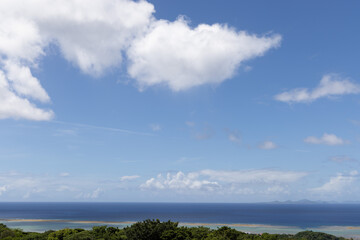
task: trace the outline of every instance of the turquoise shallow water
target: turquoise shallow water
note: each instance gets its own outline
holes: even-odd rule
[[[348,238],[360,239],[360,228],[354,228],[347,226],[326,226],[314,228],[302,228],[291,226],[282,226],[260,225],[250,225],[242,224],[245,226],[238,226],[241,224],[218,224],[196,223],[180,223],[179,226],[186,226],[190,227],[203,226],[215,229],[222,226],[228,226],[236,229],[237,230],[249,233],[264,233],[295,234],[300,231],[309,230],[323,232],[331,234],[336,236],[340,236]],[[24,222],[20,221],[0,221],[2,223],[6,225],[11,228],[17,228],[21,229],[25,231],[42,232],[49,230],[57,230],[65,228],[77,228],[90,229],[94,226],[111,226],[123,228],[132,224],[130,223],[94,223],[68,222],[64,222],[40,221],[42,222],[34,221],[35,222],[28,221]]]
[[[202,225],[214,228],[224,225],[232,227],[245,232],[261,233],[265,232],[274,233],[295,233],[305,230],[321,231],[339,236],[360,238],[360,204],[252,204],[194,203],[0,203],[0,220],[11,228],[20,228],[26,231],[38,231],[55,230],[65,228],[83,228],[88,229],[96,225],[105,225],[123,228],[131,222],[141,221],[147,219],[159,219],[163,221],[169,220],[192,226]],[[10,219],[43,219],[51,221],[6,221]],[[100,221],[105,221],[106,225]]]

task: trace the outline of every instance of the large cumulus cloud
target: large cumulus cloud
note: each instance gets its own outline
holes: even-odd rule
[[[259,36],[236,30],[223,24],[202,24],[193,28],[181,17],[173,22],[155,19],[153,5],[145,1],[117,0],[26,0],[2,0],[0,4],[0,67],[1,79],[0,118],[22,118],[34,120],[50,120],[54,115],[52,111],[35,105],[39,103],[46,104],[52,100],[40,83],[39,79],[33,76],[32,70],[38,67],[38,63],[46,56],[49,45],[57,46],[61,55],[84,73],[99,77],[109,69],[125,65],[129,74],[141,89],[155,85],[165,85],[175,92],[206,84],[218,84],[232,77],[240,65],[246,60],[263,55],[269,49],[279,46],[281,39],[279,35]]]

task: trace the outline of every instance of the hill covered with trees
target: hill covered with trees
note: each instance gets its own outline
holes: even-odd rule
[[[225,226],[217,229],[212,229],[205,227],[179,227],[177,222],[162,222],[158,220],[146,220],[134,224],[128,227],[121,229],[113,227],[101,226],[94,226],[91,230],[77,229],[64,229],[56,231],[47,231],[43,233],[27,232],[17,229],[9,229],[5,224],[0,224],[0,239],[3,240],[244,240],[248,239],[255,240],[269,240],[282,239],[305,240],[340,240],[345,239],[324,233],[308,231],[300,232],[294,235],[284,234],[270,234],[266,233],[260,234],[251,234],[242,232]]]

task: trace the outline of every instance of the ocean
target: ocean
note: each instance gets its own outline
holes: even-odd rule
[[[0,206],[0,222],[14,228],[21,228],[26,231],[38,231],[55,230],[67,227],[88,229],[96,225],[104,225],[122,227],[128,226],[133,222],[149,219],[159,219],[163,221],[172,220],[186,226],[197,226],[202,225],[214,228],[225,225],[247,232],[292,233],[307,230],[327,232],[339,236],[360,238],[360,204],[288,204],[256,203],[252,204],[238,203],[10,203],[2,202]]]

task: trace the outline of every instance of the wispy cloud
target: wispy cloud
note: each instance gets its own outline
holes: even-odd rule
[[[0,186],[0,196],[5,192],[8,190],[6,185],[2,185],[4,186]]]
[[[316,144],[333,145],[331,146],[338,145],[342,145],[350,142],[348,141],[343,139],[333,134],[330,134],[324,133],[322,137],[318,138],[313,136],[310,136],[304,139],[304,142],[312,144]]]
[[[160,174],[155,177],[149,179],[140,186],[141,189],[146,190],[164,190],[169,191],[198,193],[205,192],[215,192],[218,194],[263,194],[286,193],[288,184],[296,182],[307,175],[307,173],[303,172],[268,170],[254,170],[232,171],[210,170],[201,170],[201,171],[185,173],[181,171],[173,173]]]
[[[274,142],[270,141],[266,141],[258,145],[258,148],[265,150],[269,150],[274,149],[278,147]]]
[[[86,193],[82,192],[77,195],[76,198],[81,199],[95,199],[99,198],[102,193],[103,193],[103,189],[99,188],[97,188],[91,192]]]
[[[339,194],[347,190],[352,186],[354,182],[358,180],[358,172],[354,170],[347,174],[340,173],[336,176],[335,177],[331,177],[329,181],[319,187],[310,189],[310,191],[318,193],[335,193]]]
[[[228,139],[229,141],[239,144],[241,144],[241,135],[239,131],[237,130],[232,130],[234,131],[228,130],[227,129]]]
[[[195,122],[190,121],[186,121],[185,124],[189,127],[194,127],[195,126]]]
[[[60,121],[51,121],[52,123],[64,125],[73,126],[81,128],[86,128],[91,129],[108,131],[122,133],[136,135],[150,136],[154,136],[153,134],[144,132],[133,131],[124,129],[107,127],[91,125],[87,124],[77,123],[66,122]]]
[[[342,78],[334,74],[329,75],[324,75],[319,84],[316,88],[310,90],[306,88],[299,88],[295,89],[285,92],[279,94],[274,97],[276,100],[289,103],[299,103],[312,102],[320,98],[338,96],[349,94],[360,94],[360,84],[354,83],[347,79]]]
[[[360,121],[358,120],[350,120],[352,124],[357,125],[355,126],[360,126]]]
[[[200,131],[195,134],[195,138],[199,140],[206,140],[212,138],[214,134],[214,130],[209,126],[204,127],[201,131]]]
[[[76,136],[78,134],[77,130],[73,129],[59,129],[52,135],[57,136]]]
[[[197,161],[201,159],[201,157],[182,157],[180,158],[175,162],[179,163],[192,162]]]
[[[355,159],[345,155],[339,155],[337,156],[333,156],[329,158],[330,161],[338,163],[353,162],[357,161]]]
[[[156,132],[161,130],[161,126],[158,124],[150,124],[150,129],[151,127],[152,131]]]
[[[27,174],[15,172],[10,172],[6,173],[0,173],[0,194],[3,200],[5,199],[11,201],[18,200],[23,198],[35,200],[34,199],[43,201],[46,200],[52,201],[86,199],[98,199],[102,197],[102,194],[108,191],[112,192],[113,191],[118,190],[119,186],[125,188],[135,183],[131,182],[140,177],[136,175],[128,176],[122,176],[119,182],[119,178],[110,180],[99,180],[92,177],[90,178],[82,176],[73,176],[66,172],[54,175],[46,174]]]
[[[231,171],[207,170],[203,170],[198,173],[201,175],[207,176],[211,179],[227,182],[246,183],[253,183],[255,182],[262,183],[284,182],[282,183],[297,181],[308,174],[305,172],[285,171],[273,170],[269,170],[265,169],[263,170],[253,170]]]
[[[247,72],[251,71],[253,68],[254,67],[250,66],[246,65],[248,66],[244,66],[244,71]]]
[[[66,172],[63,172],[58,175],[62,177],[66,177],[70,176],[70,173]]]
[[[124,176],[120,177],[120,181],[132,181],[141,177],[138,175],[130,175],[128,176]]]
[[[198,190],[213,191],[219,188],[221,186],[217,182],[213,181],[201,180],[197,179],[196,174],[185,174],[182,172],[178,172],[174,174],[168,173],[164,178],[160,173],[156,178],[152,178],[148,180],[140,186],[143,189],[159,189],[161,190],[166,189],[170,189],[178,191],[194,190]]]

